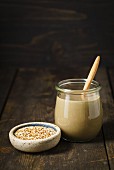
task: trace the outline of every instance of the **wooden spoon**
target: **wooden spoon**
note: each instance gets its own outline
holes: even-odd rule
[[[83,90],[88,90],[90,87],[91,83],[94,78],[98,68],[100,60],[100,56],[97,56],[97,57],[94,62],[92,67],[87,78],[87,80],[84,86]]]

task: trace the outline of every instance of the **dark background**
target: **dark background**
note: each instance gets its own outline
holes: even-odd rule
[[[63,65],[67,67],[71,65],[77,66],[88,66],[94,59],[98,55],[100,55],[102,59],[101,65],[108,67],[114,67],[114,62],[113,58],[114,50],[114,2],[113,0],[68,0],[5,0],[1,0],[0,3],[0,67],[31,67],[48,66],[50,65],[63,67]]]

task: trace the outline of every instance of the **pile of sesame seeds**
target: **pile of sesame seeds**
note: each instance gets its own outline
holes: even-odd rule
[[[15,136],[20,139],[25,140],[30,140],[43,139],[47,138],[55,134],[57,132],[53,129],[48,127],[38,126],[26,126],[28,127],[24,127],[19,129],[15,132]]]

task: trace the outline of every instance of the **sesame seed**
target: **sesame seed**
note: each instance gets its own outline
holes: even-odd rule
[[[20,139],[25,140],[31,140],[42,139],[47,138],[55,134],[56,132],[54,129],[46,127],[40,126],[30,126],[28,127],[24,127],[19,129],[15,132],[15,136]]]

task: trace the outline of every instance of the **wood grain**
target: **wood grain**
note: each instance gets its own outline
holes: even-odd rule
[[[55,170],[59,169],[68,170],[76,169],[83,170],[81,169],[89,170],[87,169],[100,170],[109,170],[108,164],[107,157],[104,145],[103,136],[101,131],[98,136],[92,141],[87,143],[71,143],[61,140],[59,144],[54,148],[46,152],[31,154],[20,152],[13,148],[10,143],[8,137],[8,133],[11,128],[16,125],[20,123],[31,121],[41,121],[54,122],[54,113],[55,99],[56,93],[54,87],[57,82],[63,79],[77,77],[86,77],[87,71],[90,69],[82,69],[82,68],[75,70],[77,68],[68,68],[67,70],[63,69],[49,68],[43,69],[20,69],[15,80],[14,84],[3,113],[0,125],[0,135],[5,137],[0,138],[0,144],[1,148],[0,153],[0,167],[5,170],[8,169],[14,170],[29,169],[31,170],[36,169],[41,169],[46,170],[51,169]]]
[[[6,101],[7,101],[8,95],[11,89],[11,84],[12,86],[13,81],[16,71],[12,69],[0,69],[0,116],[2,114],[2,110],[4,106]]]
[[[113,108],[111,105],[110,108],[111,106],[110,112],[110,116],[109,114],[110,118],[108,119],[110,119],[108,124],[110,125],[106,125],[112,130],[110,131],[109,129],[108,133],[110,134],[107,134],[108,140],[110,138],[111,139],[110,143],[106,144],[108,145],[108,148],[109,158],[112,158],[110,160],[111,168],[114,169],[114,132],[113,134],[114,130],[114,115],[112,110],[114,110],[114,76],[113,77],[114,73],[114,69],[112,68],[111,68],[108,70],[109,72],[108,71],[109,75],[110,86],[112,91],[111,92],[111,97],[113,97]]]
[[[13,66],[31,66],[36,67],[42,65],[56,65],[56,63],[61,66],[66,65],[73,63],[76,65],[89,65],[96,55],[101,55],[104,59],[101,63],[107,66],[113,66],[114,64],[113,60],[114,50],[113,46],[114,42],[114,20],[113,22],[114,15],[113,4],[113,0],[108,1],[104,0],[95,0],[94,2],[89,0],[71,1],[61,0],[55,1],[57,0],[49,1],[51,0],[28,1],[24,0],[18,1],[10,0],[2,0],[0,3],[0,44],[0,65]]]
[[[104,138],[107,151],[107,155],[109,160],[110,169],[113,170],[114,168],[114,116],[113,112],[114,108],[114,104],[111,88],[111,84],[113,88],[114,87],[113,78],[113,72],[114,70],[112,69],[111,68],[109,72],[110,74],[110,78],[108,74],[107,75],[107,70],[103,69],[99,71],[99,74],[97,74],[97,78],[100,83],[101,83],[102,87],[101,93],[102,97],[103,106],[104,112],[104,122],[103,126]]]

